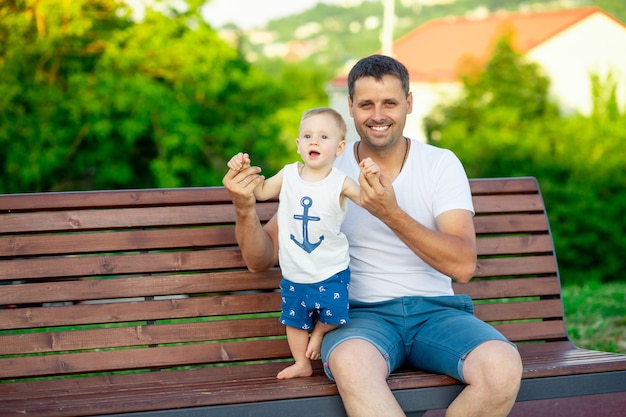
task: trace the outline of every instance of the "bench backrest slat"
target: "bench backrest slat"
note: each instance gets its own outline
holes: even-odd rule
[[[246,290],[271,290],[276,288],[280,279],[280,272],[277,268],[263,273],[251,274],[245,271],[202,273],[185,276],[177,275],[166,275],[111,279],[103,279],[23,284],[17,284],[1,287],[0,296],[0,304],[29,304],[51,302],[62,302],[68,300],[91,300],[138,297],[144,297],[148,292],[152,296],[164,296],[180,294],[195,294],[217,292],[226,292]]]
[[[155,249],[155,244],[159,242],[163,249],[224,246],[236,244],[234,226],[222,227],[196,228],[187,230],[183,234],[177,229],[144,230],[92,233],[74,234],[58,234],[51,236],[28,235],[0,237],[0,257],[44,255],[49,254],[81,254],[88,250],[92,252],[104,252],[135,251]],[[79,238],[82,246],[77,247],[76,242]]]
[[[280,305],[280,297],[273,291],[254,294],[218,295],[211,297],[200,297],[178,298],[174,295],[171,299],[153,300],[146,300],[139,298],[102,300],[91,303],[82,302],[77,304],[42,308],[38,307],[31,307],[16,309],[10,309],[2,314],[6,319],[1,326],[6,329],[17,329],[53,327],[77,325],[123,323],[128,322],[185,319],[199,317],[209,317],[231,315],[266,313],[276,311],[276,305]]]
[[[234,223],[235,215],[228,193],[221,187],[0,195],[0,379],[126,371],[153,371],[188,366],[215,366],[291,358],[282,327],[278,322],[281,272],[277,267],[262,273],[251,273],[246,268],[235,240]],[[470,180],[476,212],[475,219],[479,260],[474,279],[469,284],[453,284],[455,291],[474,297],[476,315],[492,323],[514,342],[548,342],[567,340],[563,317],[558,270],[545,209],[535,178],[476,179]],[[259,219],[266,222],[276,210],[276,201],[258,204]]]
[[[144,325],[78,330],[59,331],[54,334],[54,339],[49,338],[50,333],[13,334],[5,337],[7,344],[0,346],[0,354],[20,354],[93,349],[101,348],[106,349],[147,345],[201,342],[250,337],[260,337],[279,336],[284,333],[284,327],[273,317],[262,318],[167,324],[157,326],[151,325]],[[9,343],[13,343],[14,347],[9,347]]]

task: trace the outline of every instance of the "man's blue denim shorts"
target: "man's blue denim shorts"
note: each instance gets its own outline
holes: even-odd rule
[[[350,323],[326,334],[322,346],[322,358],[327,376],[333,380],[328,364],[328,359],[334,348],[344,341],[355,338],[367,340],[375,346],[386,360],[389,374],[403,365],[417,369],[451,376],[464,383],[462,370],[465,359],[472,350],[486,341],[495,340],[509,341],[493,327],[474,316],[472,300],[468,295],[452,295],[432,297],[405,297],[377,303],[362,303],[350,302]]]

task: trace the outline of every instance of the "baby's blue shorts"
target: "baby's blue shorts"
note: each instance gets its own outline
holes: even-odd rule
[[[281,281],[280,286],[282,294],[282,312],[280,318],[280,322],[288,326],[311,331],[317,319],[322,323],[334,325],[343,325],[349,321],[348,312],[349,307],[348,292],[350,277],[350,270],[346,269],[323,281],[311,284],[302,284],[294,283],[284,278]]]

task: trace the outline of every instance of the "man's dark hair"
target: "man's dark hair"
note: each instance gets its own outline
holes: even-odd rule
[[[401,82],[403,90],[408,97],[409,91],[409,78],[408,71],[403,64],[391,57],[383,55],[371,55],[358,61],[351,70],[348,76],[348,92],[351,99],[353,98],[354,88],[354,84],[359,78],[368,77],[373,77],[376,81],[381,81],[384,75],[390,75],[398,78]]]

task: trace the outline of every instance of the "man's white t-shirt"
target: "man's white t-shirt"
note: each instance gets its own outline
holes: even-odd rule
[[[424,262],[413,252],[382,222],[356,204],[349,202],[349,209],[341,229],[349,241],[351,278],[350,301],[377,302],[405,296],[429,296],[452,295],[451,278],[439,272]],[[468,178],[460,161],[451,151],[413,140],[403,169],[393,182],[394,191],[400,208],[423,225],[432,230],[437,230],[435,220],[438,215],[453,209],[462,209],[474,212]],[[357,182],[360,170],[350,147],[337,159],[335,166]]]

